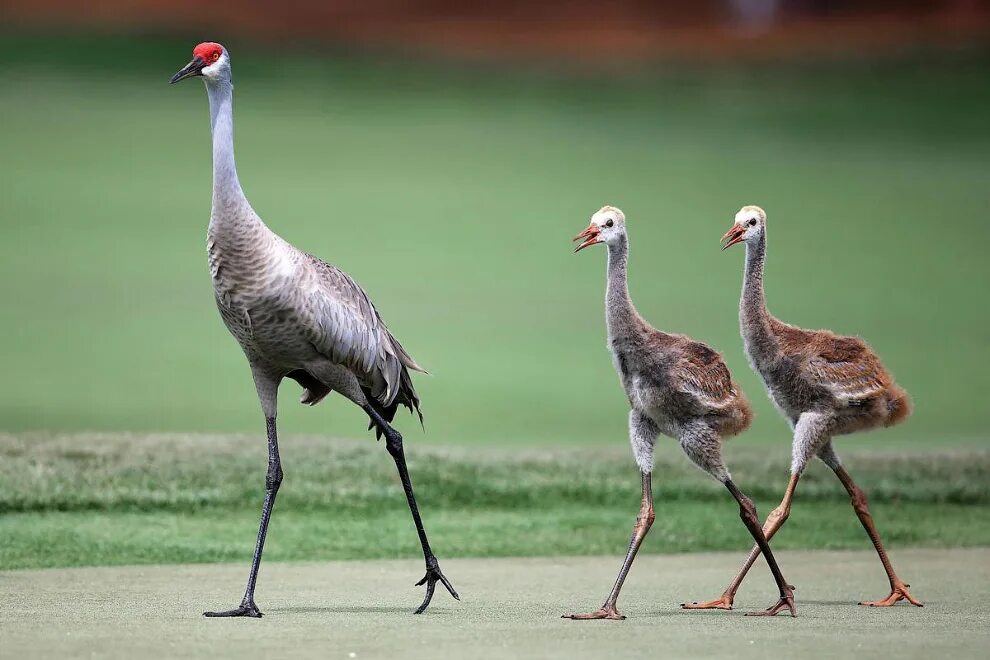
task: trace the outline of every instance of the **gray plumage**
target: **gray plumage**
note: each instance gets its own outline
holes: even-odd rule
[[[638,313],[628,293],[627,276],[628,244],[623,213],[613,207],[604,207],[592,221],[602,223],[602,241],[608,244],[607,286],[605,303],[608,347],[630,405],[638,420],[636,427],[652,429],[652,437],[647,443],[642,432],[633,435],[633,442],[637,463],[644,472],[652,471],[655,439],[659,433],[677,439],[693,461],[717,480],[724,482],[730,476],[721,459],[721,440],[740,433],[749,426],[752,415],[748,401],[734,382],[721,356],[707,345],[682,335],[666,333],[653,327]],[[604,226],[611,220],[612,227]]]
[[[276,410],[272,383],[288,375],[305,388],[300,401],[313,406],[334,390],[360,405],[371,403],[391,422],[397,403],[419,412],[419,399],[407,370],[423,371],[388,329],[365,291],[346,272],[299,250],[272,232],[255,212],[241,190],[234,165],[232,119],[232,84],[222,79],[208,87],[214,140],[214,193],[207,243],[210,269],[217,305],[224,322],[245,352],[259,386],[266,415]]]
[[[304,388],[300,402],[314,406],[334,390],[364,409],[378,438],[385,437],[385,447],[394,460],[424,553],[426,576],[417,584],[426,586],[426,597],[416,613],[423,613],[431,601],[437,581],[458,599],[431,549],[417,505],[404,454],[402,436],[390,425],[400,404],[417,413],[422,424],[420,402],[408,370],[423,371],[389,331],[367,293],[345,272],[290,245],[267,227],[248,202],[239,183],[234,162],[232,100],[229,53],[219,44],[208,42],[195,47],[193,61],[173,77],[172,83],[193,76],[203,76],[209,97],[213,148],[213,197],[207,244],[209,266],[217,307],[226,326],[239,343],[248,360],[266,422],[269,458],[262,517],[245,595],[239,607],[219,612],[206,612],[206,616],[262,616],[254,601],[255,586],[271,513],[283,477],[277,439],[276,423],[278,386],[285,377],[294,379]]]

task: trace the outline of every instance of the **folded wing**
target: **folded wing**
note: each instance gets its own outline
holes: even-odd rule
[[[348,275],[339,269],[311,256],[311,262],[318,275],[317,284],[305,294],[304,307],[308,319],[309,339],[318,352],[334,363],[344,365],[354,373],[362,385],[379,404],[390,408],[395,402],[418,406],[418,399],[406,369],[424,372],[389,331],[365,291]]]
[[[729,371],[720,355],[705,344],[698,342],[691,342],[685,345],[678,365],[672,372],[676,380],[674,384],[675,388],[696,398],[707,408],[724,408],[734,403],[738,396]]]
[[[877,357],[863,341],[854,337],[840,337],[832,336],[811,346],[815,349],[808,356],[806,373],[814,383],[829,390],[837,400],[848,405],[857,401],[873,398],[884,392],[891,384],[891,379]]]

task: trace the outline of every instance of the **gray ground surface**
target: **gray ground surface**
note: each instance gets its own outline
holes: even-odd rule
[[[888,586],[873,552],[781,552],[778,557],[789,580],[797,586],[799,618],[756,619],[742,616],[745,609],[767,606],[775,595],[765,564],[758,564],[731,612],[685,612],[676,607],[681,600],[716,596],[741,560],[738,554],[651,555],[638,558],[619,607],[630,618],[621,622],[560,620],[562,613],[596,608],[611,583],[620,558],[480,559],[442,561],[443,569],[463,595],[461,604],[440,593],[426,616],[411,615],[421,593],[411,585],[423,573],[420,561],[392,561],[263,565],[258,603],[267,616],[261,620],[207,620],[199,612],[237,604],[247,564],[75,569],[0,572],[0,654],[4,657],[187,657],[456,658],[523,657],[706,657],[898,657],[986,657],[990,649],[990,549],[926,550],[895,550],[895,566],[926,605],[922,610],[904,605],[880,611],[856,606],[858,599],[885,597]]]

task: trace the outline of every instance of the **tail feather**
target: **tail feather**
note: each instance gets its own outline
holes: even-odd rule
[[[384,405],[369,387],[361,387],[370,405],[388,422],[392,422],[395,416],[399,405],[405,406],[411,413],[415,412],[425,430],[424,417],[420,408],[420,400],[416,392],[409,373],[405,366],[399,367],[397,390],[390,404]],[[315,405],[321,401],[332,391],[330,387],[316,379],[306,371],[299,369],[291,372],[286,376],[297,381],[304,389],[299,402],[305,405]],[[385,390],[380,395],[388,395]]]
[[[408,353],[397,339],[389,333],[389,337],[394,351],[402,365],[412,370],[426,374],[429,373],[414,360]]]
[[[886,402],[888,411],[888,415],[883,425],[889,427],[899,423],[908,417],[913,412],[913,405],[908,393],[897,385],[892,385],[886,394]]]
[[[739,390],[737,398],[733,402],[732,406],[727,410],[723,411],[721,432],[724,441],[743,432],[751,425],[753,417],[753,410],[748,400]]]
[[[399,405],[406,407],[410,413],[417,413],[421,425],[425,430],[424,417],[420,408],[420,400],[416,392],[407,369],[403,367],[400,372],[398,390],[391,404],[385,405],[375,398],[368,388],[363,388],[364,393],[370,404],[386,421],[392,422],[396,414]]]

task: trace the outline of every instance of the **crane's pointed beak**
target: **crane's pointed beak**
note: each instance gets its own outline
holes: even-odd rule
[[[187,78],[202,75],[202,71],[206,65],[205,61],[201,58],[197,56],[183,68],[170,78],[170,85]]]
[[[733,225],[733,227],[723,235],[721,240],[723,244],[721,249],[724,250],[731,246],[743,241],[743,237],[745,233],[745,228],[738,225]]]
[[[600,228],[592,222],[588,227],[572,239],[574,241],[585,239],[581,244],[576,247],[574,251],[575,253],[585,248],[600,242],[599,240]]]

